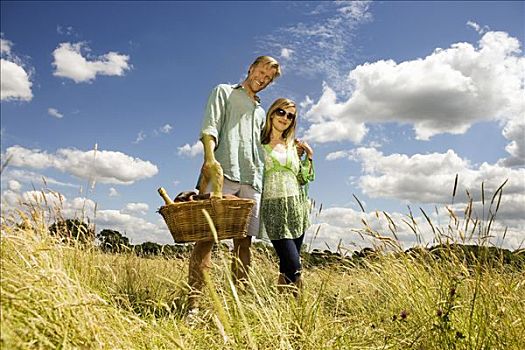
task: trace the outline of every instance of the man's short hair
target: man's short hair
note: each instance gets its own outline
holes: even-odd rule
[[[270,56],[260,56],[255,59],[255,61],[250,65],[250,69],[251,68],[259,64],[268,65],[276,70],[276,72],[273,78],[275,79],[281,75],[281,68],[279,62],[274,58]]]

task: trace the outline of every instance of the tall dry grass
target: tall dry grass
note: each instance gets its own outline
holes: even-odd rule
[[[9,214],[2,216],[1,256],[1,347],[5,349],[313,349],[525,349],[525,275],[523,271],[496,261],[488,264],[480,260],[470,266],[452,249],[447,251],[446,258],[437,258],[424,250],[412,255],[395,253],[375,254],[354,267],[327,267],[306,269],[303,274],[306,284],[299,299],[294,299],[291,293],[279,294],[275,287],[278,269],[272,255],[261,251],[255,251],[248,289],[236,289],[229,272],[229,255],[221,249],[215,252],[213,268],[205,291],[203,312],[190,321],[186,317],[186,289],[187,261],[158,258],[140,258],[131,253],[115,255],[103,253],[95,247],[62,244],[47,234],[47,223],[30,208],[23,226]],[[383,233],[371,232],[371,236]]]

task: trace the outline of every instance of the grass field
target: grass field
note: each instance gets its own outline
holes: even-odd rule
[[[231,280],[229,254],[221,250],[215,251],[214,264],[207,287],[203,311],[190,322],[186,317],[186,290],[187,261],[178,259],[142,258],[132,254],[107,254],[94,247],[58,243],[55,237],[49,236],[46,225],[34,215],[29,224],[21,226],[4,217],[2,221],[1,252],[1,349],[316,349],[525,349],[525,272],[500,262],[467,264],[451,250],[441,260],[423,251],[419,254],[377,254],[353,267],[332,265],[318,268],[309,268],[304,271],[305,285],[300,298],[296,300],[290,293],[278,293],[275,286],[278,268],[273,255],[263,250],[255,250],[249,288],[237,291]]]

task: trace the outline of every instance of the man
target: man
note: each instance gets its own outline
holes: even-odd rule
[[[212,182],[223,176],[223,194],[233,194],[241,198],[255,199],[256,203],[252,211],[247,237],[234,240],[232,267],[233,276],[236,281],[246,281],[251,258],[250,248],[252,237],[257,235],[259,230],[259,207],[262,189],[263,163],[263,151],[261,147],[260,136],[265,120],[265,110],[261,107],[257,93],[264,89],[281,74],[280,64],[273,58],[268,56],[260,56],[250,66],[246,79],[239,85],[220,84],[213,89],[208,99],[200,139],[204,146],[204,162],[202,168],[202,176]],[[213,241],[195,242],[189,265],[189,284],[191,288],[188,303],[191,310],[197,307],[198,295],[204,286],[204,274],[211,266],[211,253]]]

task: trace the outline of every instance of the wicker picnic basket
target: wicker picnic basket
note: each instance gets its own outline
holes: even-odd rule
[[[162,206],[158,210],[164,219],[176,243],[194,242],[204,240],[213,240],[213,235],[209,224],[203,211],[206,210],[210,216],[216,229],[218,240],[234,238],[241,238],[246,236],[249,221],[255,201],[251,199],[234,198],[230,197],[222,198],[222,196],[218,198],[212,197],[208,199],[173,203]]]

